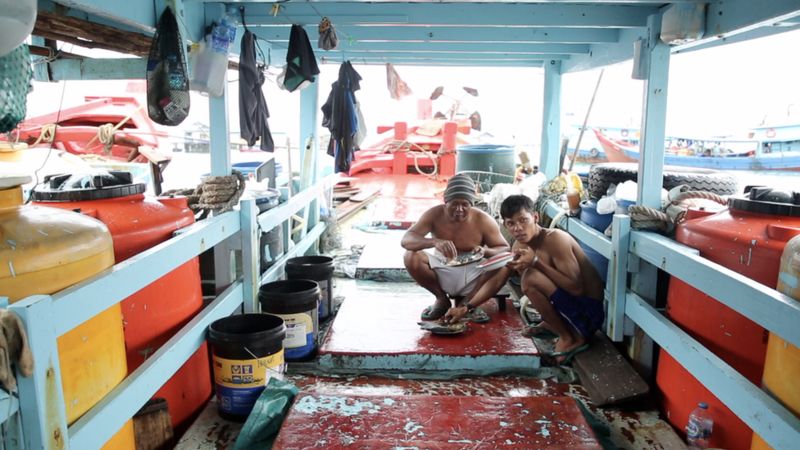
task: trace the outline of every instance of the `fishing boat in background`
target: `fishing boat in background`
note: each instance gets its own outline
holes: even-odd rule
[[[666,138],[664,159],[665,165],[683,166],[722,170],[777,170],[781,171],[800,170],[800,126],[787,126],[785,127],[761,127],[752,129],[748,135],[748,139],[739,140],[729,139],[716,139]],[[630,143],[617,140],[607,136],[600,129],[594,129],[594,133],[610,162],[639,162],[639,146]]]
[[[592,163],[600,163],[609,161],[602,145],[596,137],[590,130],[597,129],[601,130],[604,135],[618,141],[627,143],[630,145],[638,145],[639,134],[639,130],[635,128],[627,127],[587,126],[582,137],[580,139],[580,147],[575,157],[577,162]],[[571,157],[575,151],[575,145],[577,144],[581,129],[581,125],[572,125],[567,136],[568,140],[569,138],[567,153]]]
[[[148,158],[139,151],[140,147],[145,146],[156,149],[161,144],[160,139],[167,136],[166,132],[157,129],[137,100],[132,97],[104,97],[86,96],[84,104],[27,119],[19,124],[18,128],[10,134],[19,142],[23,142],[33,147],[43,144],[49,146],[52,141],[53,148],[81,156],[86,155],[95,155],[107,160],[127,162],[147,162]]]

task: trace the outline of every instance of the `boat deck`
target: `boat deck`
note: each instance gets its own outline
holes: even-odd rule
[[[424,210],[413,199],[406,199],[412,207],[402,207],[395,196],[417,191],[421,205],[439,204],[437,183],[424,177],[410,176],[396,185],[393,177],[370,177],[364,182],[381,189],[381,199],[342,225],[343,248],[364,246],[358,266],[357,279],[335,278],[335,295],[345,297],[334,318],[321,327],[318,352],[313,361],[290,363],[287,376],[300,390],[277,436],[274,448],[427,448],[444,449],[489,448],[620,448],[633,449],[684,448],[678,436],[654,411],[626,412],[616,409],[600,409],[592,404],[571,368],[543,367],[534,341],[521,335],[522,321],[510,298],[501,300],[507,305],[502,311],[494,301],[482,305],[492,320],[485,324],[468,323],[469,330],[458,336],[438,336],[419,329],[420,311],[433,301],[432,295],[412,282],[379,275],[404,272],[399,241],[403,231],[387,229],[386,222],[414,222]],[[176,448],[184,450],[232,449],[242,424],[225,421],[217,416],[213,399]],[[386,223],[375,219],[384,216]]]

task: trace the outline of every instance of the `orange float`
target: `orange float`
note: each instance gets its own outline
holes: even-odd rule
[[[800,194],[783,192],[761,187],[753,187],[745,198],[730,198],[729,209],[715,214],[689,220],[677,227],[676,240],[700,251],[701,256],[772,288],[777,284],[781,256],[787,241],[800,233]],[[685,331],[755,384],[760,386],[767,347],[768,331],[712,298],[674,277],[670,281],[667,303],[667,315]],[[731,450],[750,449],[752,431],[697,380],[666,352],[662,350],[659,358],[656,381],[663,398],[662,407],[669,422],[680,430],[684,429],[690,413],[698,402],[707,402],[714,422],[714,428],[710,442],[711,446]]]
[[[112,171],[104,175],[51,175],[34,190],[33,197],[36,203],[64,209],[75,210],[104,222],[112,234],[115,258],[118,263],[171,238],[175,231],[193,224],[195,220],[185,197],[152,199],[144,196],[145,184],[132,184],[132,176],[127,172]],[[132,372],[203,308],[198,259],[194,258],[121,302],[123,318],[128,370]],[[207,348],[205,342],[154,396],[166,399],[176,436],[184,431],[211,395],[211,379]]]

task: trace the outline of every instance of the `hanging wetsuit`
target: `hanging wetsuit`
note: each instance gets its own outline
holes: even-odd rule
[[[274,144],[268,124],[269,113],[262,88],[265,78],[263,71],[258,68],[255,53],[255,36],[249,30],[245,30],[241,43],[239,67],[239,100],[240,132],[242,139],[246,140],[249,146],[253,146],[258,138],[261,138],[260,150],[270,152],[274,151]]]
[[[301,89],[315,80],[315,75],[320,73],[307,33],[302,26],[294,24],[291,29],[286,61],[287,62],[285,79],[284,80],[284,87],[291,92],[299,88]]]
[[[322,107],[323,117],[322,125],[330,130],[331,136],[327,153],[335,158],[335,172],[349,172],[354,152],[354,137],[357,131],[358,123],[356,108],[355,91],[359,89],[361,77],[353,68],[349,61],[340,66],[338,80],[332,84],[332,89],[326,102]]]

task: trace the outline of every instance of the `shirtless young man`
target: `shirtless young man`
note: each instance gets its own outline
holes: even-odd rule
[[[444,193],[445,204],[430,208],[405,234],[401,242],[402,247],[407,250],[404,260],[407,270],[418,284],[432,293],[436,299],[434,304],[425,309],[422,314],[423,320],[438,320],[451,308],[451,300],[467,297],[494,272],[485,273],[477,267],[481,260],[464,265],[449,266],[445,263],[461,255],[477,251],[487,258],[508,250],[508,245],[494,219],[482,211],[473,207],[476,189],[474,181],[466,175],[458,174],[451,178]],[[427,253],[426,248],[435,250]]]
[[[544,319],[540,324],[524,331],[529,336],[551,331],[559,337],[553,355],[561,363],[569,362],[575,354],[588,348],[587,341],[602,325],[604,317],[602,280],[576,241],[566,232],[556,229],[545,229],[538,225],[538,215],[531,199],[522,195],[515,195],[507,198],[501,205],[501,215],[504,225],[516,240],[512,248],[514,259],[498,271],[460,307],[453,308],[446,314],[445,321],[457,321],[470,310],[486,301],[498,291],[515,271],[522,277],[522,290]]]

